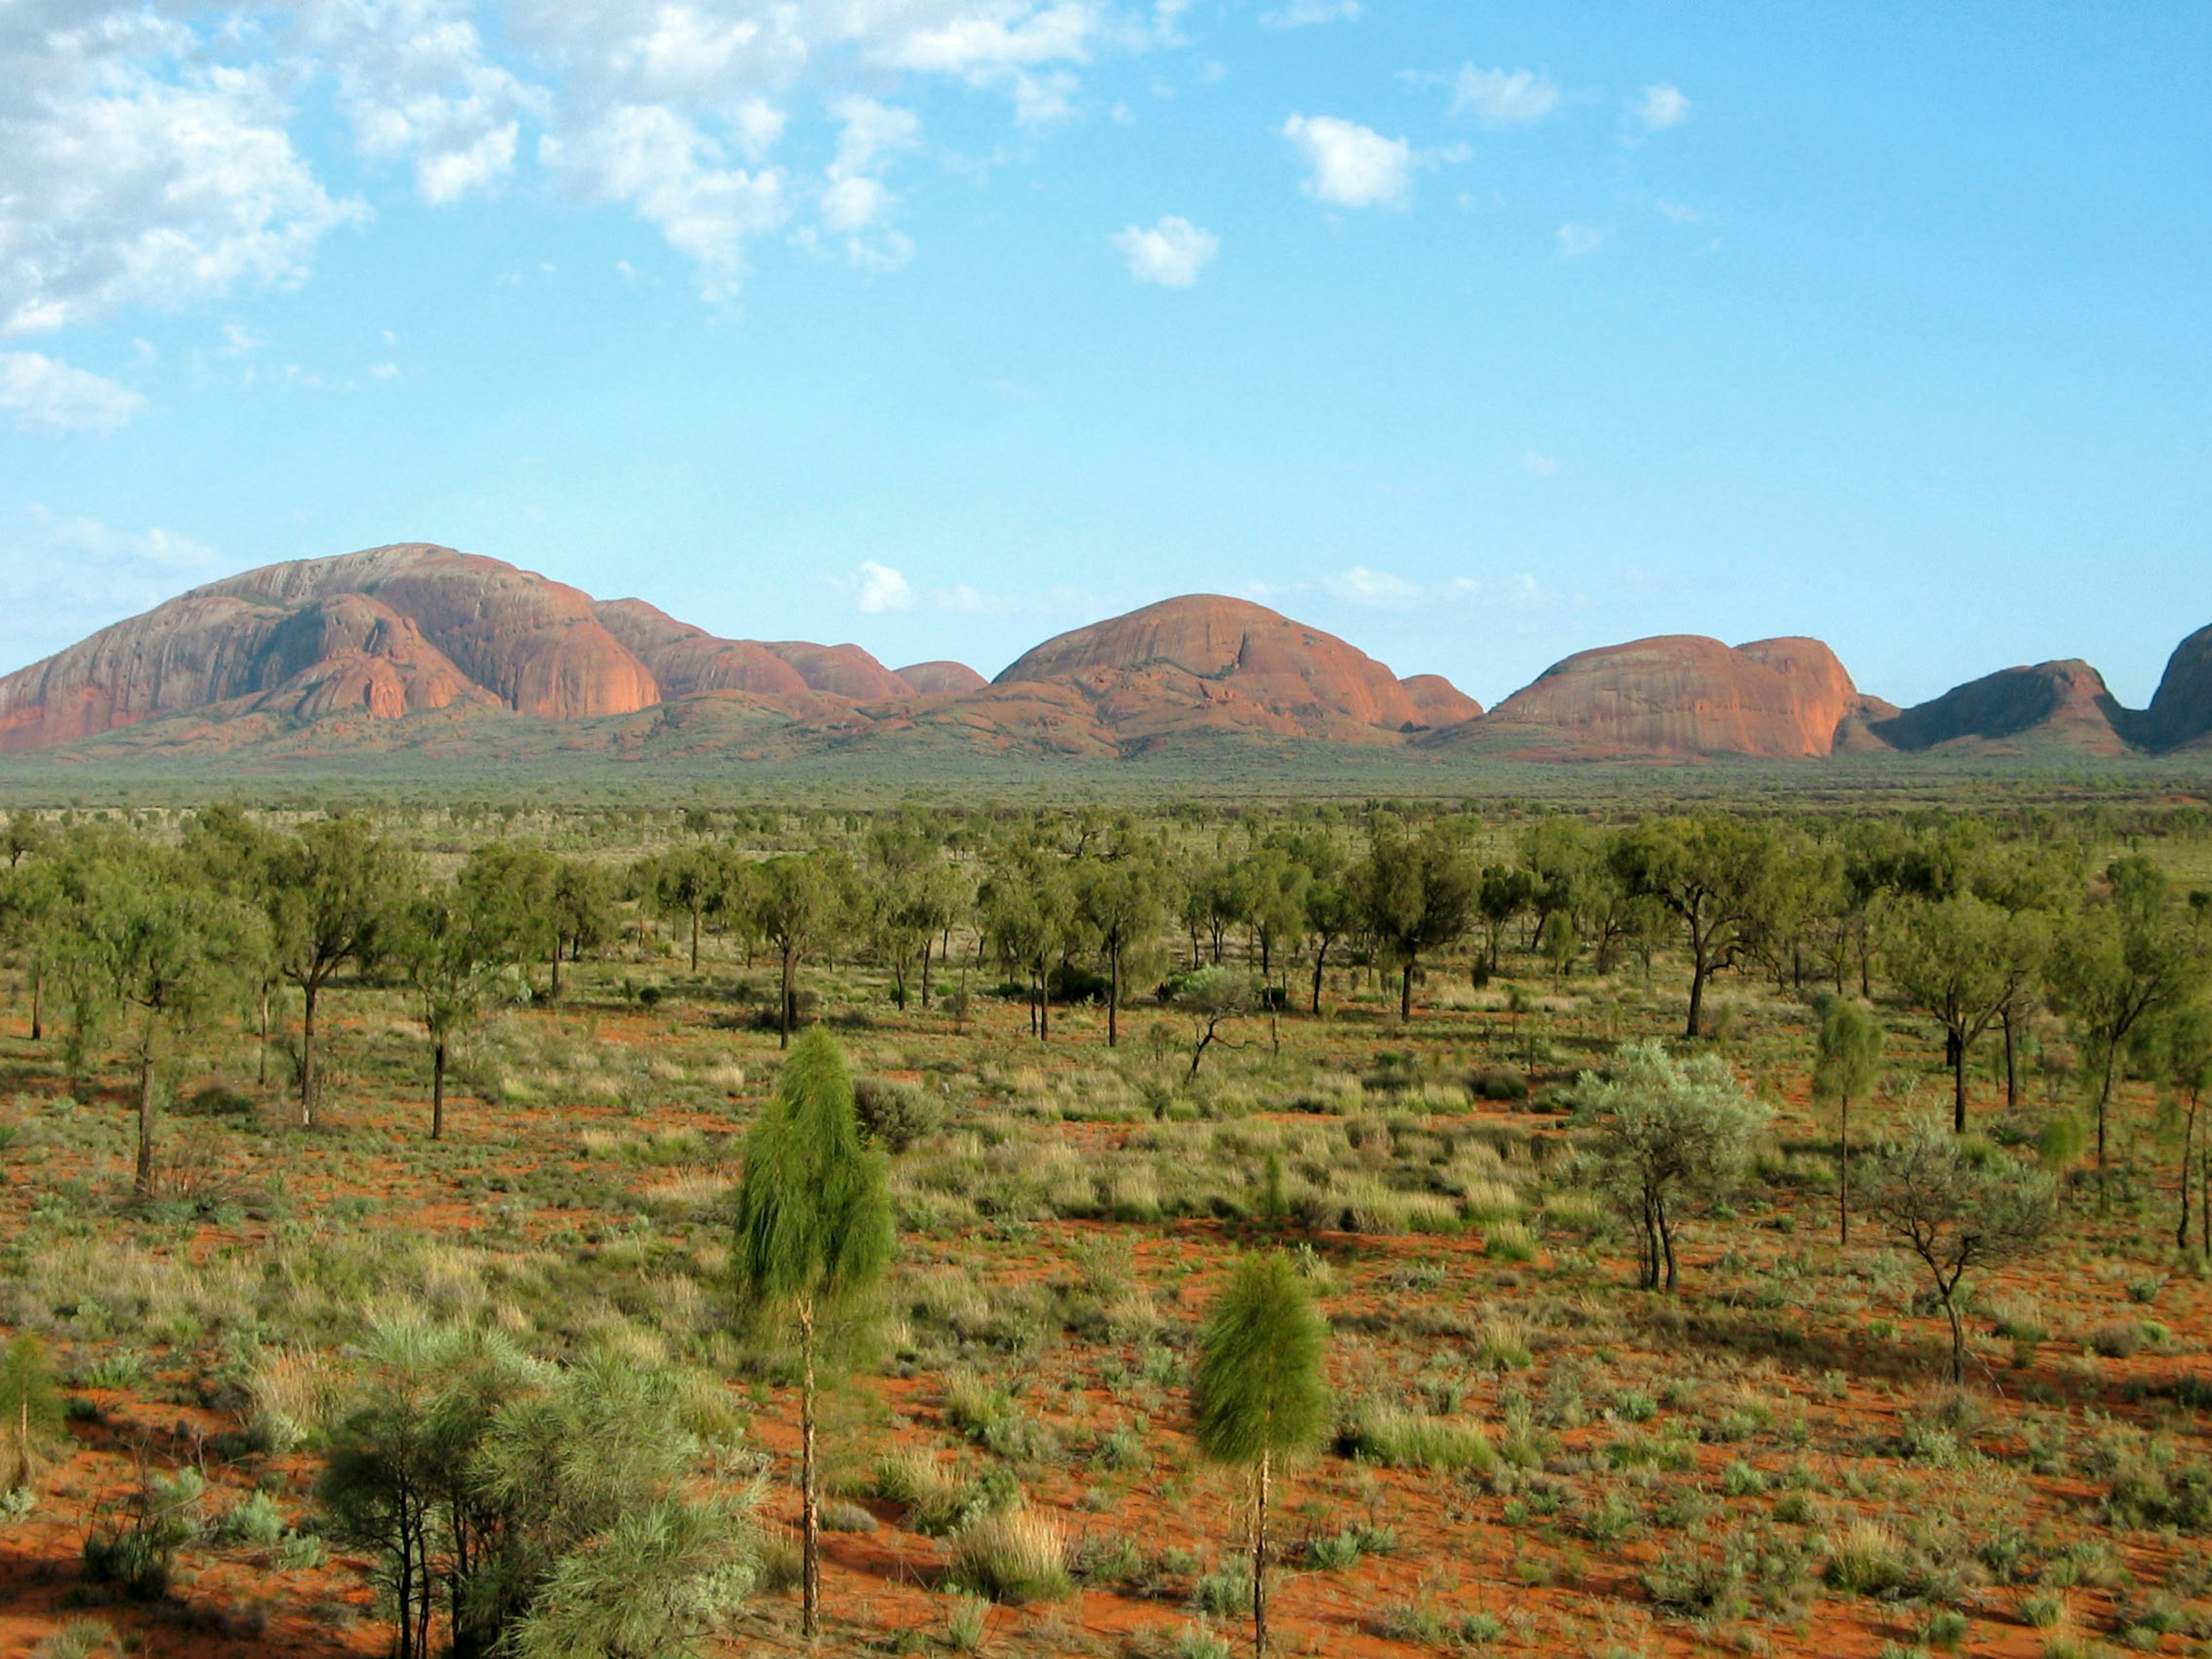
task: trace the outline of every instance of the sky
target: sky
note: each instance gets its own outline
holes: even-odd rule
[[[1494,702],[1570,652],[1658,632],[1827,639],[1863,689],[1906,704],[2008,664],[2083,656],[2140,707],[2174,644],[2212,611],[2212,5],[1625,3],[1499,6],[1450,0],[300,0],[286,4],[0,0],[0,672],[207,580],[282,560],[422,539],[512,561],[608,599],[634,594],[723,635],[859,642],[891,665],[954,656],[990,674],[1048,635],[1183,592],[1248,596]]]

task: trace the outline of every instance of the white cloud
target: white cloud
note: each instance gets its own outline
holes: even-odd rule
[[[824,228],[846,238],[847,256],[853,263],[883,269],[893,268],[912,255],[911,240],[881,225],[898,200],[877,174],[898,153],[912,148],[917,141],[921,124],[913,112],[862,96],[848,96],[833,104],[830,110],[842,125],[836,154],[828,170],[819,211]]]
[[[0,536],[0,672],[65,647],[93,630],[149,607],[222,574],[214,550],[191,538],[157,528],[137,534],[116,531],[88,518],[60,516],[34,503],[16,534]]]
[[[1587,225],[1570,222],[1560,226],[1556,234],[1562,257],[1569,258],[1579,258],[1595,252],[1601,245],[1602,234],[1597,228]]]
[[[1540,477],[1555,476],[1560,469],[1558,460],[1531,449],[1523,455],[1522,465],[1525,471]]]
[[[1462,66],[1453,81],[1452,115],[1469,115],[1486,126],[1504,126],[1535,122],[1553,112],[1559,100],[1559,88],[1550,78],[1526,70],[1479,69],[1468,64]]]
[[[1355,21],[1362,15],[1364,9],[1359,0],[1292,0],[1277,10],[1262,13],[1260,21],[1266,26],[1277,28],[1293,28],[1342,21]]]
[[[1691,101],[1672,84],[1660,83],[1646,88],[1641,99],[1634,107],[1634,113],[1646,127],[1656,131],[1677,125],[1687,118]]]
[[[146,410],[145,398],[94,374],[75,368],[35,352],[0,353],[0,407],[15,410],[17,424],[28,430],[112,432]]]
[[[543,107],[546,94],[489,60],[468,0],[303,0],[297,17],[303,42],[336,75],[337,106],[350,123],[358,150],[375,159],[413,158],[417,191],[426,201],[443,204],[494,186],[513,172],[522,112]]]
[[[1166,216],[1148,229],[1132,225],[1114,234],[1112,244],[1124,258],[1137,281],[1172,288],[1190,288],[1218,251],[1218,238],[1179,216]]]
[[[1423,599],[1427,591],[1419,585],[1389,573],[1376,571],[1363,566],[1356,566],[1324,583],[1327,589],[1334,597],[1346,603],[1377,608],[1405,608]]]
[[[625,203],[700,267],[701,290],[710,300],[732,296],[746,268],[742,252],[746,238],[777,227],[785,219],[784,175],[776,168],[755,172],[722,167],[720,147],[680,113],[664,106],[632,106],[614,108],[597,126],[567,138],[547,135],[539,144],[543,161],[573,189],[591,200]]]
[[[374,379],[388,380],[398,377],[400,371],[396,364],[386,362],[372,364],[368,371]]]
[[[863,562],[857,574],[856,606],[862,613],[878,614],[910,609],[915,601],[915,593],[906,577],[896,569],[874,562]]]
[[[97,318],[128,304],[173,307],[222,294],[240,283],[285,283],[304,274],[319,239],[335,225],[366,215],[360,204],[332,201],[291,143],[283,76],[268,63],[240,67],[217,61],[193,31],[150,8],[38,0],[9,7],[0,27],[0,334],[40,332]]]
[[[1279,131],[1299,149],[1311,170],[1303,190],[1320,201],[1348,207],[1399,204],[1405,199],[1413,150],[1406,139],[1387,139],[1370,128],[1334,117],[1292,115]]]

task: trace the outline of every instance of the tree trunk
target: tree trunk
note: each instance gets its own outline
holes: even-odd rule
[[[2001,1012],[2006,1087],[2006,1101],[2008,1110],[2016,1110],[2019,1104],[2015,1030],[2012,1010],[2008,1005]]]
[[[1952,1335],[1952,1374],[1954,1386],[1963,1387],[1966,1380],[1965,1370],[1966,1340],[1962,1320],[1948,1291],[1943,1297],[1943,1305],[1950,1325]]]
[[[813,1322],[811,1304],[802,1302],[799,1310],[803,1355],[802,1401],[802,1562],[803,1634],[811,1640],[818,1635],[820,1613],[819,1514],[816,1480],[816,1383]]]
[[[2186,1249],[2191,1218],[2191,1171],[2198,1096],[2192,1091],[2185,1120],[2184,1145],[2180,1161],[2179,1200],[2179,1213],[2176,1236],[2177,1249]]]
[[[2116,1040],[2107,1043],[2101,1072],[2100,1085],[2096,1110],[2097,1165],[2101,1183],[2106,1162],[2107,1116],[2118,1043]]]
[[[921,1006],[926,1012],[930,1006],[931,994],[931,965],[933,941],[932,935],[925,933],[922,941],[920,991]]]
[[[133,1194],[141,1200],[151,1198],[153,1187],[153,1115],[155,1106],[155,1061],[153,1037],[150,1024],[141,1054],[137,1108],[137,1146]]]
[[[1402,1021],[1409,1021],[1412,1016],[1412,991],[1414,959],[1409,956],[1403,967],[1401,974],[1401,1017]]]
[[[1050,994],[1048,958],[1040,957],[1038,966],[1038,1036],[1041,1042],[1048,1042]]]
[[[1656,1201],[1656,1207],[1660,1238],[1664,1257],[1664,1288],[1671,1296],[1677,1289],[1678,1268],[1670,1223],[1662,1194]]]
[[[319,1085],[315,1068],[315,1023],[319,986],[311,980],[303,982],[303,1012],[300,1073],[300,1109],[301,1127],[313,1127],[319,1105]]]
[[[434,1043],[433,1113],[432,1139],[442,1139],[443,1111],[445,1094],[445,1083],[447,1067],[447,1048],[446,1041],[441,1036]]]
[[[1253,1550],[1253,1611],[1255,1631],[1255,1652],[1259,1659],[1265,1659],[1268,1644],[1266,1618],[1265,1572],[1267,1513],[1270,1494],[1272,1452],[1263,1450],[1259,1468]]]
[[[1310,1003],[1310,1012],[1316,1017],[1320,1015],[1324,967],[1328,942],[1325,939],[1316,948]]]
[[[1966,1129],[1968,1092],[1966,1069],[1968,1045],[1956,1030],[1948,1032],[1948,1045],[1954,1071],[1954,1133],[1964,1134]]]
[[[1701,951],[1693,951],[1693,969],[1685,1035],[1687,1039],[1695,1039],[1702,1036],[1702,1004],[1705,984],[1710,971]]]
[[[696,979],[699,968],[700,944],[700,912],[695,908],[690,913],[690,966],[691,974]]]
[[[1121,947],[1117,938],[1108,945],[1109,972],[1109,1047],[1113,1048],[1118,1046],[1118,1010],[1120,989]]]
[[[37,1042],[43,1041],[43,996],[45,986],[44,963],[42,960],[34,957],[32,967],[31,1042]]]
[[[550,961],[550,979],[549,991],[549,1000],[557,1000],[561,988],[560,974],[562,957],[562,943],[556,933]]]
[[[258,1086],[265,1091],[268,1084],[268,1057],[270,1017],[270,988],[264,981],[259,988],[258,1002]]]
[[[779,1018],[779,1048],[788,1048],[794,1015],[795,951],[787,944],[781,948],[781,992]]]
[[[1838,1170],[1838,1204],[1839,1243],[1848,1245],[1848,1220],[1849,1095],[1841,1096],[1840,1115]]]

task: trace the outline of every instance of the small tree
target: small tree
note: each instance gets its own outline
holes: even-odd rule
[[[476,1025],[494,1006],[519,1000],[525,988],[519,981],[514,957],[529,936],[517,930],[513,908],[479,890],[458,889],[418,894],[404,908],[393,929],[392,955],[414,997],[416,1009],[432,1048],[433,1116],[431,1139],[441,1139],[449,1051],[453,1040]]]
[[[1674,1291],[1679,1279],[1674,1237],[1682,1205],[1692,1197],[1719,1197],[1733,1187],[1771,1110],[1745,1091],[1721,1056],[1710,1054],[1678,1064],[1656,1040],[1622,1045],[1606,1078],[1585,1073],[1578,1082],[1581,1115],[1596,1126],[1597,1148],[1606,1184],[1634,1214],[1638,1230],[1641,1285]]]
[[[817,1376],[865,1327],[868,1297],[879,1280],[893,1245],[893,1224],[882,1158],[865,1146],[846,1058],[826,1030],[817,1025],[804,1033],[784,1066],[775,1096],[749,1133],[737,1206],[732,1269],[739,1306],[757,1328],[796,1346],[801,1374],[801,1469],[804,1627],[810,1638],[817,1632],[819,1616],[819,1518],[816,1454]]]
[[[61,1432],[64,1414],[61,1399],[44,1345],[36,1335],[26,1331],[0,1348],[0,1494],[33,1487],[52,1443]]]
[[[1866,1004],[1838,996],[1826,1000],[1822,1009],[1813,1080],[1813,1094],[1816,1103],[1834,1103],[1838,1107],[1838,1243],[1849,1243],[1849,1114],[1853,1100],[1865,1101],[1875,1087],[1883,1042],[1883,1032],[1878,1018]]]
[[[1206,1321],[1194,1393],[1196,1443],[1209,1460],[1248,1472],[1253,1481],[1252,1606],[1255,1654],[1267,1652],[1266,1593],[1267,1529],[1272,1485],[1276,1468],[1309,1452],[1324,1431],[1328,1410],[1322,1370],[1328,1333],[1292,1261],[1279,1249],[1244,1256]]]
[[[1188,1013],[1193,1023],[1190,1064],[1185,1082],[1196,1078],[1205,1053],[1218,1041],[1232,1048],[1243,1046],[1219,1036],[1220,1028],[1228,1021],[1249,1012],[1255,1002],[1254,987],[1247,975],[1224,966],[1210,964],[1182,976],[1175,984],[1173,1000]]]
[[[1863,1185],[1863,1207],[1899,1242],[1923,1261],[1951,1328],[1953,1382],[1964,1384],[1966,1338],[1957,1298],[1959,1285],[1968,1272],[2027,1253],[2048,1233],[2055,1217],[2052,1180],[2045,1171],[2015,1160],[1981,1139],[1947,1133],[1939,1119],[1915,1122],[1903,1139],[1881,1148],[1872,1158],[1871,1178]]]
[[[1909,900],[1896,912],[1884,939],[1892,979],[1905,1000],[1933,1017],[1945,1030],[1947,1054],[1954,1071],[1954,1133],[1965,1133],[1968,1103],[1967,1066],[1972,1048],[2033,980],[2049,951],[2048,920],[2033,910],[2013,914],[1967,893],[1939,901]]]
[[[376,929],[387,920],[394,896],[403,884],[404,869],[398,854],[362,818],[351,817],[311,824],[273,849],[264,874],[265,896],[279,971],[301,990],[302,1018],[299,1074],[301,1122],[311,1127],[321,1097],[315,1044],[320,995],[344,965],[359,963],[372,948]]]
[[[796,975],[800,961],[832,933],[840,910],[840,895],[834,872],[823,855],[818,854],[779,855],[758,866],[747,884],[753,927],[777,951],[780,963],[779,1047],[788,1048],[796,1018]]]
[[[1373,937],[1383,958],[1401,969],[1400,1012],[1401,1020],[1413,1017],[1413,982],[1422,956],[1449,945],[1465,933],[1475,910],[1480,878],[1451,828],[1440,820],[1416,836],[1390,814],[1377,816],[1370,855],[1352,873],[1362,922]]]

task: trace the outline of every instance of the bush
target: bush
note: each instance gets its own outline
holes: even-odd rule
[[[2182,1531],[2197,1533],[2212,1530],[2212,1468],[2199,1462],[2174,1468],[2154,1457],[2133,1456],[2124,1459],[2115,1474],[2107,1510],[2114,1524],[2144,1528],[2171,1527]]]
[[[1449,1473],[1469,1469],[1486,1474],[1496,1467],[1497,1455],[1484,1433],[1474,1425],[1442,1419],[1401,1409],[1370,1407],[1360,1412],[1339,1437],[1344,1452],[1391,1468],[1419,1468]]]
[[[1234,1618],[1251,1607],[1253,1583],[1249,1571],[1241,1566],[1232,1566],[1200,1578],[1192,1601],[1197,1611],[1218,1618]]]
[[[1016,1604],[1061,1600],[1073,1593],[1074,1586],[1067,1567],[1066,1540],[1058,1523],[1026,1508],[972,1519],[952,1537],[948,1583],[997,1602]]]
[[[2100,1326],[2088,1336],[2087,1344],[2094,1352],[2107,1358],[2123,1359],[2133,1357],[2143,1346],[2144,1334],[2141,1323],[2134,1321],[2113,1321]]]
[[[1765,1477],[1755,1467],[1741,1460],[1735,1460],[1727,1464],[1723,1475],[1723,1491],[1728,1497],[1744,1497],[1761,1495],[1766,1491]]]
[[[904,1152],[940,1127],[945,1115],[940,1106],[924,1091],[912,1083],[863,1076],[854,1080],[854,1107],[866,1137],[893,1152]]]
[[[1486,1229],[1484,1254],[1491,1259],[1510,1262],[1524,1262],[1533,1260],[1536,1253],[1536,1242],[1526,1225],[1515,1222],[1501,1222]]]
[[[864,1534],[876,1530],[878,1523],[873,1515],[860,1505],[849,1502],[834,1501],[823,1506],[820,1516],[820,1524],[823,1530],[841,1533]]]
[[[1515,1102],[1525,1100],[1530,1092],[1527,1079],[1522,1073],[1500,1066],[1482,1066],[1470,1073],[1467,1087],[1476,1099],[1496,1102]]]
[[[273,1547],[283,1540],[286,1528],[282,1511],[265,1492],[256,1491],[227,1511],[217,1523],[216,1535],[225,1542],[257,1547]]]
[[[1844,1593],[1878,1597],[1896,1594],[1911,1581],[1911,1570],[1893,1534],[1881,1523],[1861,1518],[1851,1522],[1836,1545],[1825,1569],[1824,1578],[1830,1587]]]

